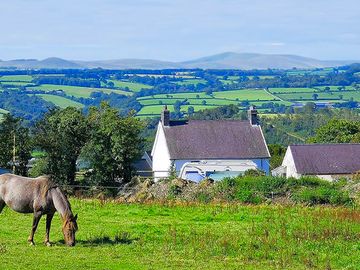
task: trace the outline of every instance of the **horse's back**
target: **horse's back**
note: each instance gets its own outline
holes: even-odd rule
[[[50,180],[46,177],[31,178],[19,176],[11,174],[5,174],[0,176],[0,197],[9,207],[18,212],[25,213],[29,213],[33,212],[35,207],[45,204],[46,196]]]

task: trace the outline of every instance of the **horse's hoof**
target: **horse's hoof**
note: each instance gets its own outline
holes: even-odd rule
[[[31,241],[29,244],[31,246],[35,246],[35,243]]]
[[[49,242],[47,242],[44,244],[48,247],[51,247],[53,245]]]

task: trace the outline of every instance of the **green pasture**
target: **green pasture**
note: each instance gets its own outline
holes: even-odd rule
[[[145,106],[136,114],[139,115],[156,115],[160,116],[160,114],[164,107],[164,105],[151,105],[149,106]],[[182,106],[181,107],[181,111],[186,112],[187,112],[188,107],[190,106],[194,107],[194,110],[197,111],[205,109],[209,109],[211,108],[218,107],[218,105],[184,105]],[[169,107],[169,111],[173,111],[173,107]]]
[[[179,85],[192,85],[190,84],[196,85],[201,83],[202,84],[206,84],[207,82],[206,80],[202,79],[185,79],[187,80],[179,81],[174,82]]]
[[[169,98],[182,100],[188,98],[198,98],[196,97],[203,98],[213,98],[212,96],[208,95],[207,96],[205,92],[200,92],[196,93],[192,92],[185,92],[185,93],[167,94],[160,94],[149,96],[142,97],[138,98],[138,100],[149,99],[149,98],[160,99],[167,99]]]
[[[274,94],[279,94],[284,93],[288,94],[295,93],[312,93],[319,92],[319,90],[312,88],[269,88],[269,92],[270,92]]]
[[[36,85],[30,82],[10,81],[0,81],[0,84],[8,86],[16,86],[14,87],[23,86],[29,86]]]
[[[33,78],[32,76],[28,75],[7,75],[3,76],[0,76],[0,81],[15,82],[31,82]]]
[[[35,239],[36,246],[29,246],[26,240],[30,231],[33,216],[16,213],[6,207],[0,215],[1,228],[0,249],[1,269],[120,269],[284,269],[358,269],[360,264],[360,210],[343,208],[268,205],[252,206],[233,204],[222,205],[214,204],[201,204],[177,205],[169,203],[161,204],[119,204],[112,202],[102,202],[95,200],[77,200],[71,199],[72,210],[79,215],[78,222],[77,245],[71,248],[64,245],[61,230],[61,223],[58,213],[54,217],[51,233],[52,247],[45,247],[42,242],[45,232],[45,218],[41,219]]]
[[[80,87],[74,86],[60,85],[44,84],[39,86],[33,87],[27,87],[28,90],[40,90],[48,92],[53,91],[60,90],[64,91],[66,95],[77,97],[82,97],[86,98],[90,97],[91,93],[96,92],[101,92],[109,94],[110,93],[117,93],[123,95],[131,95],[132,93],[120,90],[109,89],[99,88],[94,88]]]
[[[187,93],[164,94],[149,96],[138,98],[139,101],[144,99],[148,99],[152,98],[157,99],[169,99],[167,98],[183,100],[187,98],[191,99],[198,98],[200,99],[209,98],[233,100],[239,99],[239,101],[250,100],[267,100],[271,101],[274,100],[274,97],[265,91],[257,89],[239,89],[241,90],[221,91],[217,92],[213,92],[212,96],[208,95],[204,92],[194,93],[195,92]]]
[[[290,93],[288,94],[276,94],[276,96],[286,100],[314,100],[313,98],[313,94],[315,93]],[[332,99],[336,100],[341,98],[339,97],[342,93],[336,92],[338,93],[329,92],[331,93],[317,92],[316,94],[318,95],[317,99],[328,99],[332,100]]]
[[[342,91],[340,92],[336,92],[337,97],[338,96],[342,95],[344,100],[350,100],[352,98],[356,101],[360,101],[360,91]],[[335,92],[334,93],[335,95]]]
[[[48,94],[41,94],[37,95],[39,96],[43,99],[52,103],[57,106],[61,108],[72,107],[79,108],[83,108],[84,106],[84,105],[80,103],[69,99],[61,96],[59,96]]]
[[[226,80],[220,79],[220,82],[225,85],[233,84],[237,82],[238,81],[230,80]]]
[[[204,99],[199,98],[199,99],[190,98],[185,100],[189,101],[189,105],[202,105],[204,100],[206,101],[206,104],[211,105],[224,105],[235,104],[239,103],[238,101],[221,99],[211,98],[202,98]],[[139,100],[140,104],[144,106],[155,105],[172,105],[176,103],[176,101],[184,101],[185,99],[179,99],[170,98],[166,99],[145,99]]]
[[[134,92],[138,92],[143,89],[147,89],[152,88],[152,86],[144,84],[139,83],[129,82],[117,80],[107,80],[113,82],[115,87],[123,89],[127,87],[130,90]],[[105,86],[104,82],[103,84],[102,82],[102,86]]]
[[[270,100],[272,101],[251,101],[249,102],[251,105],[260,106],[263,104],[268,103],[270,102],[275,104],[289,106],[293,104],[292,102],[287,101],[275,100],[277,101]]]
[[[330,91],[339,91],[339,87],[344,87],[342,86],[317,86],[319,87],[314,87],[321,90],[323,90],[327,87],[331,88],[330,89]],[[351,90],[355,90],[354,87],[350,86],[344,86],[345,90],[342,91]]]
[[[264,90],[250,89],[242,89],[240,90],[225,91],[219,92],[214,92],[213,95],[216,98],[230,99],[234,100],[239,99],[240,101],[247,100],[252,100],[256,101],[257,100],[270,100],[268,101],[274,100],[274,97],[265,91]]]

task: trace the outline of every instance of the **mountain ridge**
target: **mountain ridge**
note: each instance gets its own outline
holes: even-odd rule
[[[0,67],[12,67],[22,69],[38,69],[42,68],[57,69],[83,69],[92,68],[115,69],[179,69],[184,68],[219,69],[242,69],[246,70],[255,69],[288,69],[297,68],[308,69],[315,68],[334,67],[354,63],[359,63],[360,61],[342,60],[320,60],[313,58],[296,55],[286,54],[271,54],[249,53],[224,52],[217,54],[203,57],[187,61],[177,62],[157,60],[155,59],[141,59],[131,58],[104,60],[83,61],[77,60],[68,60],[56,57],[50,57],[42,60],[32,59],[19,59],[4,61],[0,61]]]

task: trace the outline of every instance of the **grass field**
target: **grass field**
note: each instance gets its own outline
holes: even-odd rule
[[[206,84],[207,82],[206,80],[202,79],[185,79],[187,80],[179,81],[174,82],[179,85],[189,85],[191,84],[196,85],[202,83],[202,84]]]
[[[186,98],[188,103],[190,104],[182,107],[182,111],[186,112],[189,106],[193,106],[196,111],[232,104],[237,104],[248,99],[252,105],[260,105],[264,103],[271,102],[287,105],[291,105],[291,103],[286,101],[281,101],[270,94],[263,90],[251,89],[241,89],[243,90],[238,90],[215,92],[211,95],[207,95],[205,92],[193,93],[160,94],[160,95],[147,96],[138,98],[138,101],[144,106],[138,113],[138,115],[159,115],[164,105],[173,105],[178,100],[183,102]],[[202,105],[204,100],[206,101],[206,105]]]
[[[270,92],[275,94],[284,93],[312,93],[319,92],[319,91],[313,88],[269,88],[269,90]]]
[[[46,94],[39,94],[38,96],[47,101],[51,102],[55,105],[61,108],[71,107],[82,108],[84,107],[84,105],[78,102],[68,99],[64,97],[54,95]]]
[[[31,82],[33,78],[29,75],[7,75],[5,76],[0,76],[0,81],[15,82]]]
[[[121,88],[124,89],[126,87],[130,88],[128,89],[134,92],[138,92],[143,89],[147,89],[152,88],[152,86],[139,83],[128,82],[116,80],[107,80],[113,82],[115,87]]]
[[[235,104],[240,103],[237,101],[220,99],[210,98],[197,99],[192,98],[187,100],[190,104],[191,105],[202,105],[204,99],[206,102],[206,104],[211,105],[222,105]],[[167,99],[145,99],[139,100],[140,103],[145,106],[153,105],[157,105],[161,104],[165,105],[173,105],[178,100],[182,101],[185,99],[174,99],[171,98]]]
[[[0,81],[0,82],[2,85],[11,86],[16,86],[14,87],[23,86],[28,86],[26,85],[30,86],[35,85],[30,82],[25,82],[9,81]]]
[[[132,93],[120,90],[116,90],[100,88],[90,88],[73,86],[57,85],[48,84],[44,84],[39,86],[33,87],[27,87],[27,89],[32,90],[41,90],[49,92],[51,91],[58,90],[63,90],[66,94],[70,96],[81,97],[87,98],[91,96],[89,95],[94,92],[101,92],[109,94],[110,93],[116,93],[124,95],[131,95]]]
[[[274,100],[274,97],[263,90],[249,89],[244,89],[242,90],[223,91],[221,92],[214,92],[213,95],[215,98],[234,99],[232,100],[239,99],[240,101],[247,100]]]
[[[1,227],[0,250],[1,269],[358,269],[360,262],[360,211],[343,208],[274,206],[206,205],[180,205],[176,206],[103,203],[92,200],[71,200],[73,211],[79,214],[77,240],[77,245],[71,249],[62,243],[61,224],[57,213],[54,219],[51,234],[52,247],[45,247],[42,243],[45,230],[45,218],[41,220],[35,239],[36,246],[28,246],[27,239],[33,216],[16,213],[6,207],[0,217]]]

